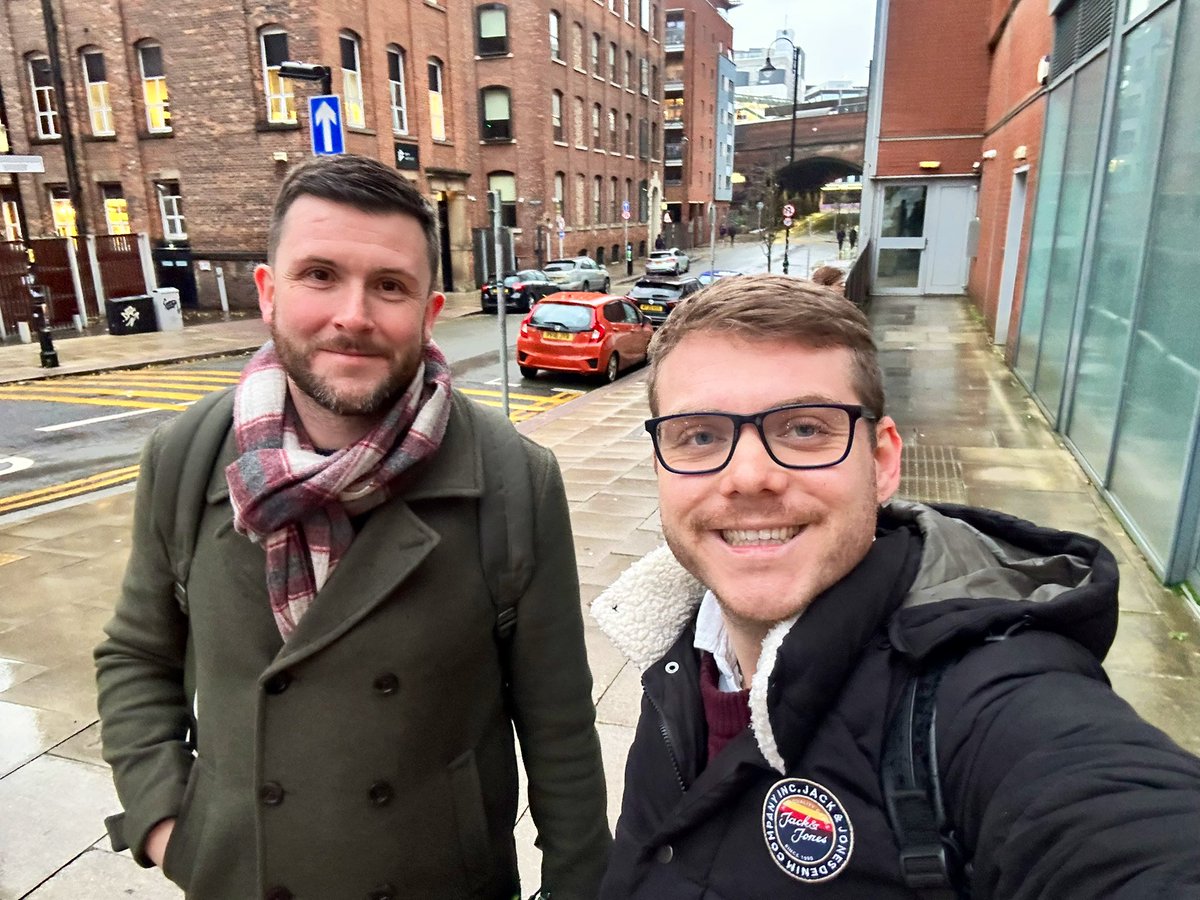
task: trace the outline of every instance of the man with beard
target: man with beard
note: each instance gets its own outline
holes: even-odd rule
[[[1116,632],[1118,567],[1111,553],[1093,538],[1046,529],[993,511],[897,501],[902,439],[885,411],[882,378],[868,321],[838,293],[801,280],[767,275],[721,280],[678,306],[652,342],[648,400],[665,547],[634,564],[591,608],[602,628],[643,672],[643,708],[627,763],[623,807],[601,897],[624,900],[832,898],[884,900],[1199,897],[1200,763],[1136,715],[1109,687],[1100,663]]]
[[[610,840],[566,499],[551,453],[516,435],[504,417],[473,404],[451,388],[448,364],[431,335],[445,298],[431,287],[440,256],[436,216],[399,173],[372,159],[348,156],[304,163],[281,186],[270,226],[268,263],[255,271],[260,307],[273,337],[249,362],[229,404],[208,403],[154,434],[143,453],[130,558],[118,607],[96,652],[103,745],[125,811],[108,822],[113,842],[199,898],[513,898],[519,891],[513,832],[519,798],[513,727],[520,743],[542,855],[542,892],[557,899],[594,897]],[[193,486],[167,461],[176,446],[198,445],[216,415],[220,450]],[[182,550],[161,507],[189,490],[204,498],[193,547]],[[511,561],[487,556],[509,514]],[[502,610],[491,569],[502,569],[513,604]],[[515,460],[527,482],[493,482]],[[189,550],[190,577],[179,577],[179,555]]]

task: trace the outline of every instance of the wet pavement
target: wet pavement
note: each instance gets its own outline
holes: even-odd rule
[[[68,505],[0,518],[0,900],[182,896],[154,871],[140,870],[126,854],[113,854],[103,839],[103,817],[119,808],[98,748],[91,652],[112,609],[128,548],[133,493],[124,487]],[[1103,539],[1118,557],[1122,573],[1121,626],[1106,666],[1118,691],[1145,716],[1193,752],[1200,752],[1200,621],[1177,594],[1160,586],[1121,527],[993,349],[965,300],[957,298],[875,298],[872,309],[889,394],[889,411],[899,423],[906,443],[902,495],[991,506],[1050,525],[1083,531]],[[649,442],[640,426],[647,414],[643,372],[636,373],[518,426],[559,456],[570,504],[585,605],[634,560],[661,542]],[[640,677],[589,621],[587,635],[613,821],[618,808],[623,764],[639,709]],[[125,356],[92,338],[79,338],[79,364],[132,364],[134,353],[168,353],[173,345],[151,341],[136,346],[131,335],[120,339]],[[263,335],[241,322],[188,328],[189,346],[256,345]],[[537,884],[533,824],[524,811],[516,832],[526,887]],[[10,346],[0,348],[0,380],[11,373]]]

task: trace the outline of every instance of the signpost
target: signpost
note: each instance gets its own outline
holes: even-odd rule
[[[506,335],[507,293],[505,288],[501,223],[501,198],[498,191],[491,190],[487,191],[487,206],[493,233],[495,285],[494,294],[496,300],[499,337],[500,376],[502,407],[505,417],[509,418],[510,408],[508,381],[509,355]]]
[[[559,248],[559,258],[562,258],[564,253],[563,243],[565,236],[565,219],[560,215],[556,217],[556,222],[555,222],[558,235]]]
[[[309,106],[312,152],[318,156],[342,155],[345,151],[345,145],[340,104],[340,98],[336,95],[317,95],[309,98]]]
[[[793,204],[787,203],[782,207],[783,221],[785,228],[785,255],[782,268],[783,274],[788,274],[790,261],[789,257],[790,249],[790,230],[796,210]]]
[[[0,155],[0,173],[11,174],[45,173],[44,158],[40,156]]]

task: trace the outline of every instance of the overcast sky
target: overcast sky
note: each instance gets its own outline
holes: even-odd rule
[[[743,0],[741,6],[733,8],[727,15],[734,29],[734,50],[766,46],[779,28],[790,27],[806,58],[806,84],[813,84],[831,80],[851,80],[859,84],[866,84],[873,43],[875,0]],[[777,45],[785,62],[790,63],[790,51],[785,42]]]

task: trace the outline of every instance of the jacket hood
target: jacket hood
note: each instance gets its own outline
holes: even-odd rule
[[[915,662],[954,647],[968,647],[994,636],[1033,626],[1073,638],[1102,660],[1116,633],[1118,572],[1114,557],[1100,542],[1086,536],[1046,528],[991,510],[894,500],[881,511],[880,530],[910,529],[920,537],[922,547],[917,571],[899,607],[886,623],[892,648]],[[705,589],[663,545],[633,565],[591,603],[591,615],[604,632],[643,673],[666,653],[694,617]],[[787,644],[793,642],[799,614],[774,625],[764,639],[759,664],[750,687],[751,724],[765,759],[782,772],[785,767],[771,722],[771,712],[784,686],[773,683]]]

